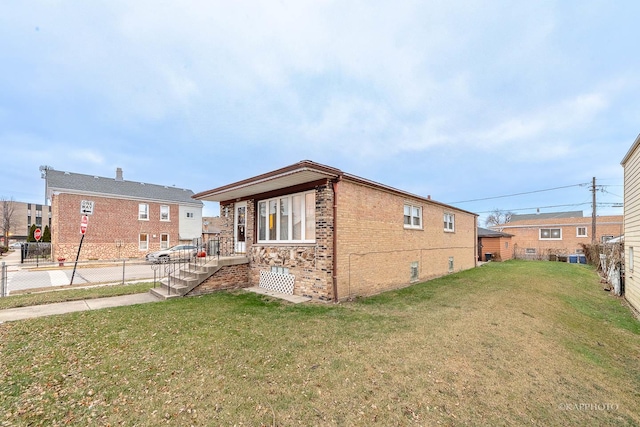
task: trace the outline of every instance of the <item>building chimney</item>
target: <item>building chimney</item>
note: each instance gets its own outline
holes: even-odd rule
[[[118,181],[123,181],[123,173],[122,168],[118,167],[116,170],[116,176],[115,180]]]

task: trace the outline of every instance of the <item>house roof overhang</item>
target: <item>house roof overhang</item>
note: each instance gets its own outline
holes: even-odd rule
[[[305,160],[283,168],[234,183],[195,194],[192,198],[200,200],[219,202],[242,199],[253,195],[266,193],[284,188],[290,187],[326,179],[336,179],[342,176],[343,172],[337,169],[309,161]]]
[[[210,190],[198,193],[192,196],[194,199],[207,201],[220,202],[238,201],[257,195],[262,195],[287,188],[291,188],[323,180],[346,180],[395,194],[420,200],[446,208],[470,214],[477,217],[477,214],[427,198],[409,193],[401,190],[350,174],[344,173],[339,169],[317,163],[308,160],[304,160],[295,164],[270,172]]]
[[[621,165],[624,167],[631,156],[636,150],[640,144],[640,134],[639,134],[623,159],[622,158]]]

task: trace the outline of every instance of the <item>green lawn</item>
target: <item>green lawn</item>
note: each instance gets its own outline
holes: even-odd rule
[[[512,261],[496,263],[360,301],[337,305],[292,305],[243,292],[227,293],[0,324],[0,425],[262,425],[562,425],[640,425],[640,324],[620,300],[603,291],[596,274],[589,267],[562,263]]]
[[[38,305],[67,301],[71,301],[123,295],[127,295],[147,292],[155,285],[151,282],[138,283],[121,285],[97,286],[82,288],[74,288],[62,290],[56,290],[33,292],[25,292],[21,294],[11,295],[0,299],[0,310],[4,309]]]

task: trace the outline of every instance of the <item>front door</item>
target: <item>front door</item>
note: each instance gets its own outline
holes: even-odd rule
[[[246,202],[240,202],[235,204],[234,227],[234,231],[235,253],[240,253],[244,254],[246,251],[245,240],[246,242],[246,216],[247,206]]]

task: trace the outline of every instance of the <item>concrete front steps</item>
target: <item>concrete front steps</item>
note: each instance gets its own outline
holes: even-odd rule
[[[150,289],[151,294],[161,299],[166,299],[185,296],[194,289],[225,266],[244,264],[249,262],[248,258],[243,256],[218,258],[214,257],[203,264],[192,262],[171,273],[160,281],[160,287]]]

